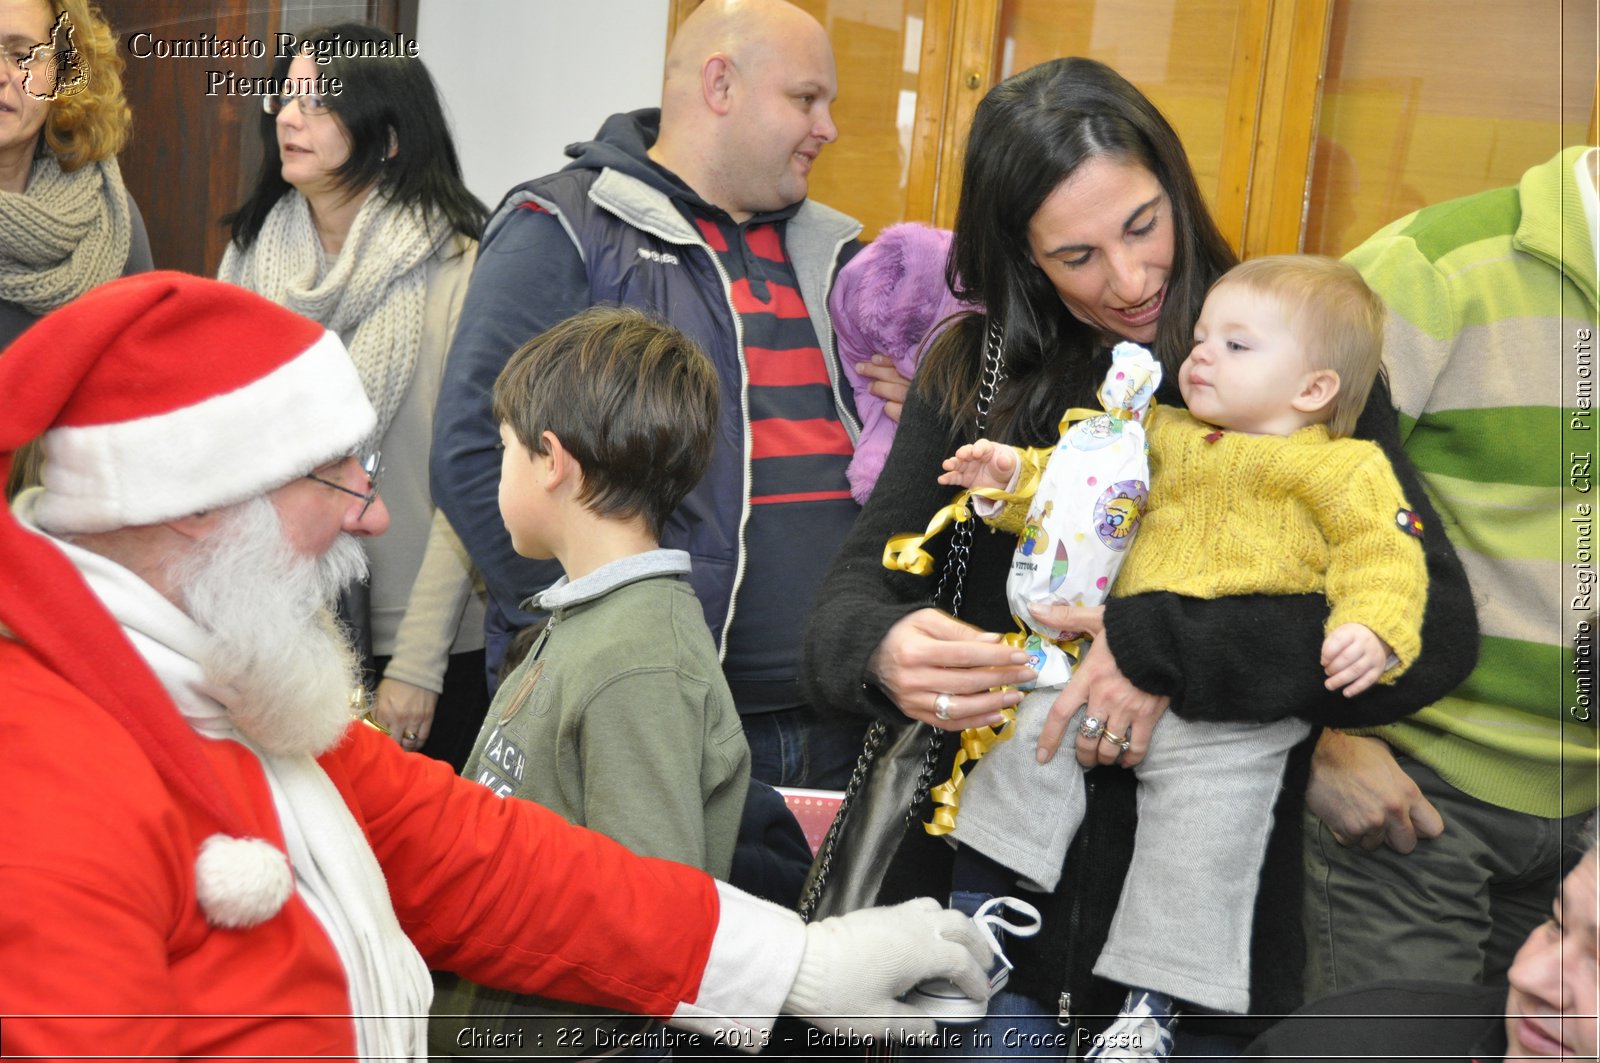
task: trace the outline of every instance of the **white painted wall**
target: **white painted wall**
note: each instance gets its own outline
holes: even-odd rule
[[[442,93],[469,188],[492,209],[509,187],[560,168],[567,160],[562,151],[567,144],[591,138],[607,115],[659,103],[669,0],[420,0],[417,37],[419,52]]]

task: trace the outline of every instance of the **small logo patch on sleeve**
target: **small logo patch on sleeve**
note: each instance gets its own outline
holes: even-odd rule
[[[1395,519],[1398,527],[1403,532],[1419,539],[1423,538],[1424,529],[1423,522],[1417,513],[1409,509],[1402,507],[1397,511]]]

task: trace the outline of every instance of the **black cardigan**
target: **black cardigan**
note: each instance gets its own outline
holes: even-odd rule
[[[1444,696],[1464,679],[1475,665],[1478,635],[1470,587],[1412,465],[1404,456],[1386,382],[1378,380],[1354,434],[1377,441],[1389,456],[1406,497],[1424,523],[1429,586],[1419,658],[1395,685],[1376,685],[1354,699],[1324,689],[1319,657],[1327,606],[1322,595],[1249,595],[1203,601],[1157,592],[1109,601],[1106,630],[1123,673],[1141,689],[1172,696],[1171,709],[1187,719],[1268,721],[1292,714],[1325,726],[1359,726],[1396,720]],[[953,451],[951,422],[914,387],[878,485],[820,589],[807,634],[803,672],[812,706],[901,722],[906,718],[867,677],[867,660],[892,625],[909,613],[930,605],[937,580],[888,570],[880,563],[884,544],[894,534],[919,530],[957,491],[936,483],[940,462]],[[1053,897],[1033,897],[1046,917],[1041,935],[1014,945],[1012,988],[1056,1008],[1061,993],[1070,994],[1073,1013],[1115,1014],[1124,991],[1092,977],[1091,969],[1106,939],[1133,847],[1135,779],[1129,772],[1106,766],[1087,773],[1088,810]],[[1315,732],[1291,754],[1260,879],[1252,952],[1252,1011],[1285,1014],[1301,1003],[1301,817]],[[960,617],[988,631],[1007,631],[1013,626],[1003,589],[1016,540],[980,526],[974,532]],[[950,848],[913,827],[892,858],[881,900],[947,894]],[[1063,387],[1057,407],[1091,404],[1094,396],[1068,394]],[[942,572],[947,535],[927,545]],[[1039,447],[1053,439],[1004,440]],[[953,758],[956,742],[946,741],[945,762]]]

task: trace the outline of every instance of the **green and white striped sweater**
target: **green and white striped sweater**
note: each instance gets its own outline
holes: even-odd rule
[[[1595,398],[1596,259],[1591,226],[1574,173],[1586,149],[1578,146],[1527,172],[1518,185],[1431,206],[1390,224],[1347,256],[1389,306],[1384,355],[1407,452],[1421,472],[1472,583],[1482,634],[1478,667],[1452,695],[1396,724],[1369,731],[1426,764],[1464,792],[1497,806],[1545,817],[1569,816],[1596,807],[1598,703],[1593,704],[1594,651],[1575,652],[1573,634],[1595,610],[1579,593],[1596,570],[1592,537],[1582,522],[1585,504],[1600,507],[1600,490],[1585,483],[1587,457],[1600,449],[1600,419],[1588,405]]]

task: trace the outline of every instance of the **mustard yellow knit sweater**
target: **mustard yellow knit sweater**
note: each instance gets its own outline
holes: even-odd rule
[[[1161,407],[1149,421],[1151,489],[1137,534],[1111,591],[1118,597],[1159,590],[1202,599],[1253,593],[1324,593],[1331,607],[1326,630],[1351,622],[1366,625],[1391,647],[1399,663],[1381,678],[1392,683],[1418,655],[1427,576],[1418,530],[1388,460],[1374,443],[1356,439],[1330,439],[1325,426],[1313,425],[1286,436],[1258,436],[1221,431],[1174,407]],[[1011,503],[988,521],[1002,530],[1020,531],[1028,503]],[[1022,450],[1024,465],[1041,465],[1053,450]]]

